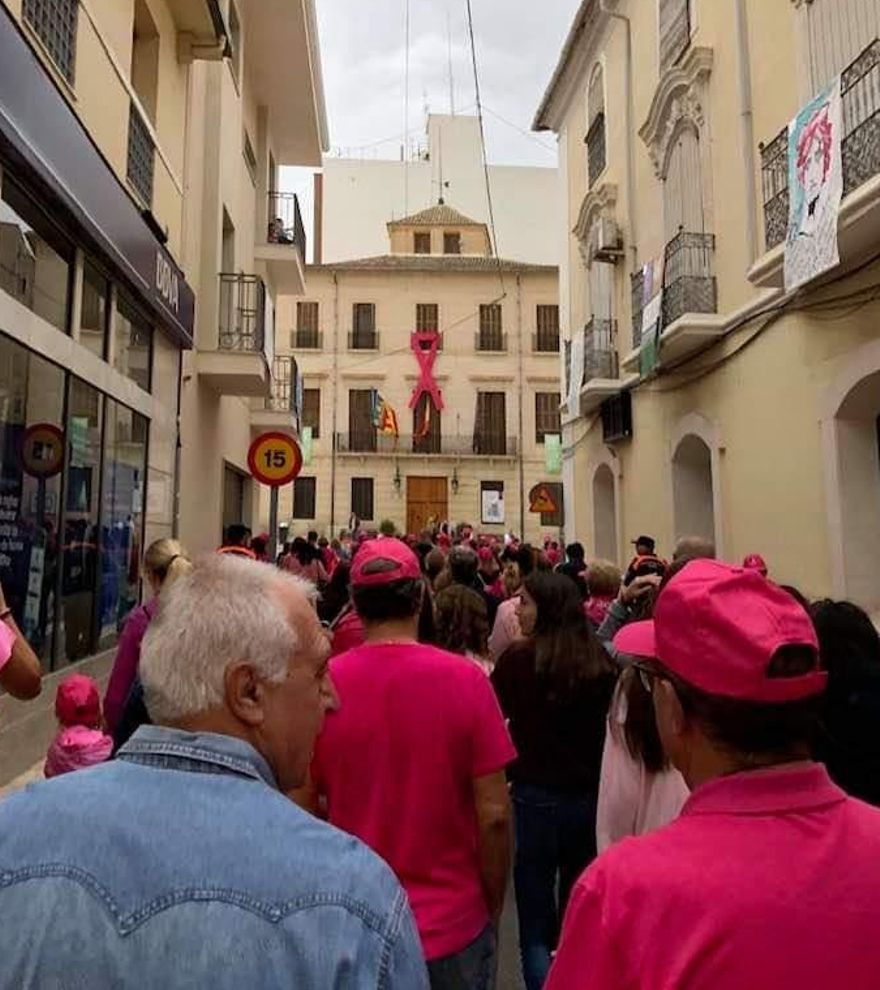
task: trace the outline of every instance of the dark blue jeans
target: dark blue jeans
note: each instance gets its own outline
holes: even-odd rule
[[[596,854],[596,799],[569,795],[519,783],[513,789],[516,836],[516,849],[514,874],[523,974],[527,990],[540,990],[549,971],[552,953],[556,948],[563,916],[574,882]]]
[[[490,924],[472,943],[454,955],[427,962],[431,990],[493,990],[495,983],[497,937],[494,925]]]

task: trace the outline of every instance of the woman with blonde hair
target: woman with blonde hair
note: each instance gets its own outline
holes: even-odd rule
[[[144,559],[145,577],[152,593],[150,601],[133,609],[125,621],[103,703],[106,726],[109,733],[114,734],[119,725],[130,693],[137,679],[141,643],[150,622],[157,608],[159,595],[163,589],[179,578],[191,572],[193,567],[183,546],[176,539],[164,538],[155,541],[148,547]]]

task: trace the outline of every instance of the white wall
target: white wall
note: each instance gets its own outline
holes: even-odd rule
[[[411,162],[343,159],[328,157],[324,159],[323,259],[324,263],[388,253],[386,222],[423,210],[439,200],[442,163],[443,198],[451,206],[475,220],[489,223],[489,214],[480,146],[478,121],[476,117],[430,115],[428,123],[428,161]],[[556,168],[491,165],[489,174],[500,256],[513,260],[550,264],[559,264],[559,228],[563,226],[562,189]]]

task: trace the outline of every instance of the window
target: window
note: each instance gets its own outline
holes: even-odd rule
[[[132,40],[132,52],[130,72],[131,83],[146,114],[154,125],[156,120],[159,64],[159,34],[151,14],[144,0],[135,0]]]
[[[317,349],[321,346],[319,340],[319,303],[315,301],[299,302],[297,304],[297,325],[292,347]]]
[[[430,232],[414,232],[414,253],[419,254],[431,254],[431,236]]]
[[[238,86],[240,75],[241,49],[241,25],[234,0],[229,0],[228,15],[228,28],[229,64],[236,86]]]
[[[140,314],[128,297],[119,292],[115,322],[113,366],[120,372],[130,378],[144,390],[150,391],[151,370],[152,328]]]
[[[559,305],[537,305],[536,312],[537,333],[535,350],[539,352],[559,352]]]
[[[374,452],[377,448],[377,432],[373,422],[373,412],[372,389],[351,389],[349,393],[349,449],[353,451],[368,452]]]
[[[429,332],[436,333],[439,329],[439,308],[437,304],[416,304],[416,332]]]
[[[312,439],[318,439],[320,435],[320,408],[321,392],[319,388],[305,388],[303,391],[303,402],[301,420],[303,427],[312,427]]]
[[[243,154],[252,182],[256,187],[257,162],[256,157],[249,134],[245,130],[243,138]]]
[[[88,260],[84,263],[81,305],[79,342],[101,358],[105,357],[107,332],[109,284],[106,278]]]
[[[451,255],[457,255],[461,254],[461,236],[459,232],[445,232],[443,237],[444,243],[444,254]]]
[[[681,131],[670,152],[663,186],[664,202],[664,223],[667,244],[682,231],[693,233],[704,233],[702,186],[702,174],[699,137],[693,129],[687,127]]]
[[[550,492],[557,506],[557,511],[550,513],[540,513],[540,521],[542,526],[557,527],[561,528],[564,524],[564,516],[563,485],[558,482],[545,482],[544,485]]]
[[[378,345],[378,337],[376,330],[375,303],[354,303],[353,308],[353,327],[350,342],[351,349],[376,349]]]
[[[588,88],[588,129],[585,141],[587,148],[589,187],[593,186],[606,167],[605,99],[604,94],[604,78],[602,66],[596,65]]]
[[[75,60],[78,6],[78,0],[24,0],[22,10],[25,21],[31,26],[40,38],[57,68],[68,82],[73,83],[75,71]]]
[[[543,443],[547,434],[556,435],[561,435],[560,396],[559,392],[537,392],[535,398],[536,443]]]
[[[506,438],[506,396],[504,392],[478,392],[475,419],[474,452],[478,454],[505,455],[507,451]]]
[[[316,477],[299,477],[293,481],[293,501],[292,518],[297,519],[313,520],[316,516]]]
[[[414,453],[441,453],[441,412],[435,408],[428,394],[422,393],[413,412],[413,443],[412,448]]]
[[[809,96],[818,93],[837,75],[853,63],[880,35],[880,6],[873,0],[813,0],[801,9],[801,15],[807,18],[808,23],[810,86]],[[868,86],[866,77],[864,87],[866,100],[871,100],[867,95]],[[866,109],[868,116],[873,111]]]
[[[504,481],[482,481],[480,486],[481,490],[481,524],[503,524],[505,520],[504,503]]]
[[[351,511],[360,521],[371,521],[374,517],[374,479],[370,477],[366,478],[353,477],[351,481]]]
[[[659,37],[660,41],[659,66],[661,74],[676,63],[689,46],[691,30],[690,9],[690,0],[659,0]]]
[[[506,349],[504,337],[502,331],[502,309],[500,304],[480,304],[479,311],[480,328],[477,343],[477,351],[502,351]]]
[[[224,470],[223,511],[222,524],[223,531],[218,537],[222,540],[228,527],[239,524],[250,525],[250,510],[251,480],[248,476],[229,465],[225,463]]]
[[[150,131],[136,104],[131,100],[129,123],[127,165],[127,179],[146,207],[152,206],[154,178],[155,150]]]
[[[37,315],[65,333],[68,329],[70,285],[74,248],[54,227],[21,188],[4,175],[0,203],[0,287]]]

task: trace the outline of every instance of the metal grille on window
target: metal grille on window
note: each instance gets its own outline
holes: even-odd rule
[[[23,0],[22,12],[25,20],[39,36],[56,66],[69,83],[74,81],[78,5],[78,0]]]
[[[690,20],[690,0],[660,0],[659,19],[660,61],[660,72],[662,73],[675,64],[686,50],[690,42],[691,25]]]
[[[127,170],[127,178],[142,200],[148,206],[152,206],[155,150],[148,127],[136,105],[133,101],[130,105]]]

